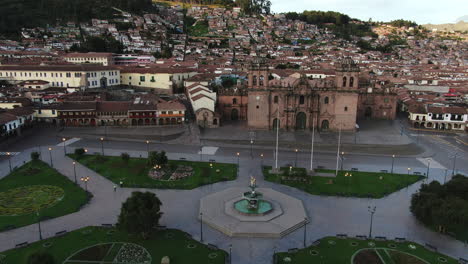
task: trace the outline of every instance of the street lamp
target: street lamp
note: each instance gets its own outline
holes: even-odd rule
[[[296,147],[295,152],[295,167],[297,167],[297,162],[298,154],[298,150]]]
[[[90,179],[90,177],[88,176],[84,177],[81,177],[81,182],[82,180],[85,184],[85,190],[88,191],[87,187],[87,183]]]
[[[426,178],[429,179],[428,177],[429,177],[430,163],[430,159],[427,159],[427,163],[428,161],[427,165],[427,169]]]
[[[444,181],[444,185],[446,183],[446,179],[448,171],[449,170],[445,169]]]
[[[368,211],[370,214],[370,218],[371,216],[370,221],[371,219],[370,223],[369,238],[369,240],[372,236],[372,232],[373,222],[373,217],[376,211],[376,206],[373,207],[369,206],[368,207]]]
[[[104,157],[104,146],[103,141],[104,143],[104,138],[102,137],[100,138],[101,144],[102,157],[103,155]]]
[[[394,164],[395,155],[392,155],[392,161],[391,170],[391,174],[393,174]]]
[[[236,153],[237,157],[237,178],[239,175],[239,169],[240,171],[239,165],[240,153],[238,152]]]
[[[261,160],[261,168],[263,168],[263,157],[264,157],[263,153],[260,154]]]
[[[229,264],[233,263],[232,262],[232,244],[230,244],[229,247]]]
[[[352,174],[350,173],[345,173],[344,175],[346,178],[350,177],[352,177]],[[350,180],[347,180],[348,184],[348,192],[350,188],[350,184],[351,178],[348,179]]]
[[[202,216],[203,218],[203,214],[201,211],[200,213],[200,242],[203,242],[203,220]]]
[[[9,152],[7,152],[8,159],[9,163],[9,167],[10,173],[12,172],[11,159],[11,153]]]
[[[75,184],[77,184],[77,180],[76,167],[76,163],[77,162],[73,161],[74,175]]]
[[[37,210],[36,213],[38,221],[38,225],[39,239],[41,240],[43,239],[42,235],[41,224],[39,210]]]
[[[307,217],[305,217],[304,220],[304,231],[303,242],[303,246],[305,249],[306,245],[307,229],[306,228],[308,221]]]
[[[455,175],[456,161],[456,160],[458,153],[455,153],[454,158],[453,164],[452,175],[453,177]]]
[[[150,141],[146,140],[147,148],[147,154],[149,158],[149,147]]]
[[[341,152],[341,169],[339,170],[343,171],[344,162],[344,158],[345,152]]]
[[[291,175],[292,170],[292,166],[289,166],[289,171]]]
[[[53,167],[53,163],[51,151],[52,151],[52,148],[50,147],[48,148],[50,156],[50,161],[51,167]]]
[[[251,149],[250,147],[251,153],[251,157],[253,157],[253,146],[254,140],[252,139],[251,138],[250,143]]]
[[[87,155],[88,150],[89,149],[86,149],[84,150]]]
[[[64,149],[64,155],[66,155],[67,154],[66,149],[66,143],[65,145],[66,138],[62,138],[63,145]]]
[[[407,168],[407,172],[409,176],[411,169],[411,168]]]

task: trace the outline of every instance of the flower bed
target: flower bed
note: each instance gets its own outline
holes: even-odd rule
[[[136,244],[132,244],[128,243],[123,245],[116,257],[114,261],[114,262],[133,263],[150,263],[151,259],[150,255],[146,249]]]

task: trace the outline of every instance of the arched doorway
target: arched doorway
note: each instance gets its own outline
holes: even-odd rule
[[[414,128],[419,128],[420,126],[419,122],[415,122],[414,124]]]
[[[176,124],[176,119],[175,118],[171,118],[171,124],[174,125]]]
[[[367,107],[365,110],[365,118],[368,119],[372,118],[372,109],[371,107]]]
[[[280,121],[276,118],[273,120],[272,129],[276,131],[278,127],[279,129],[280,127]]]
[[[100,80],[100,84],[101,88],[106,89],[107,87],[107,79],[106,77],[102,77]]]
[[[136,126],[137,124],[137,120],[136,119],[132,119],[132,126]]]
[[[304,130],[306,127],[306,114],[303,112],[299,112],[296,116],[296,130]]]
[[[321,130],[324,131],[328,131],[329,129],[329,121],[327,120],[323,120],[321,124]]]
[[[232,109],[231,114],[231,120],[236,121],[239,119],[239,113],[237,109]]]

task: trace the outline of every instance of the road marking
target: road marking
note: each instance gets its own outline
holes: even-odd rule
[[[78,138],[71,138],[71,139],[64,141],[66,142],[62,142],[56,145],[59,146],[63,147],[65,143],[65,147],[66,146],[70,145],[82,139]]]
[[[202,147],[202,150],[198,152],[198,154],[209,155],[215,155],[216,151],[217,153],[218,147]]]
[[[429,160],[430,166],[430,168],[439,169],[447,169],[447,168],[438,162],[436,161],[432,158],[418,158],[416,159],[422,163],[427,166]]]
[[[12,157],[13,156],[18,155],[22,152],[9,152]],[[7,155],[8,152],[0,152],[0,155],[4,155],[7,156],[8,154]]]

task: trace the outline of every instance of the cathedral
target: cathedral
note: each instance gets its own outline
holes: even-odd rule
[[[296,77],[289,77],[278,79],[271,78],[268,66],[262,58],[256,58],[250,66],[248,75],[247,88],[226,89],[219,92],[219,107],[225,120],[246,120],[250,129],[274,129],[279,128],[285,130],[310,130],[314,127],[319,131],[341,130],[355,131],[358,118],[394,119],[396,112],[396,93],[388,88],[359,87],[360,83],[360,70],[357,64],[350,58],[346,58],[339,62],[335,69],[335,77],[319,78],[314,79],[302,74]]]

